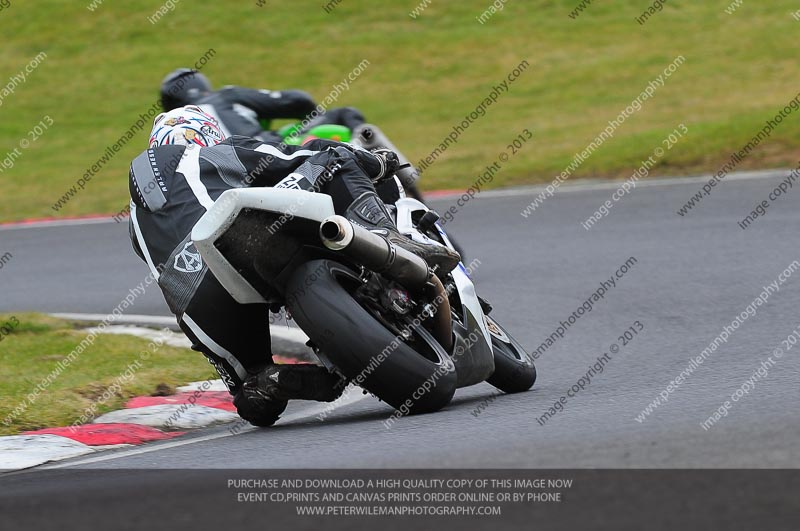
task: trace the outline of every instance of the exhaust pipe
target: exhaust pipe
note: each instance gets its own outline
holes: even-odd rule
[[[326,248],[341,253],[371,270],[385,275],[395,280],[407,288],[414,290],[421,289],[428,285],[431,274],[427,264],[423,259],[412,253],[391,243],[386,239],[360,226],[355,225],[342,216],[335,215],[327,218],[320,224],[320,237]]]

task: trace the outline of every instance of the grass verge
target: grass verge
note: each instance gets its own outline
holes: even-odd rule
[[[100,335],[75,358],[67,358],[88,336],[80,325],[38,314],[0,315],[0,388],[0,435],[11,435],[27,430],[70,425],[88,414],[90,418],[122,407],[130,397],[160,393],[191,381],[216,378],[214,370],[201,355],[188,349],[163,346],[152,349],[150,341],[132,336],[116,335]],[[60,362],[63,370],[33,398],[37,386],[58,370]],[[12,413],[21,403],[27,406],[18,416]],[[65,365],[65,359],[71,359],[71,363]]]
[[[691,132],[661,159],[651,174],[714,172],[797,94],[800,65],[791,55],[800,23],[793,17],[796,1],[745,2],[732,15],[725,12],[728,2],[669,2],[642,25],[635,21],[649,5],[639,0],[595,3],[572,19],[577,0],[507,0],[489,19],[478,20],[494,4],[488,0],[434,1],[412,18],[418,0],[376,4],[367,0],[301,5],[291,2],[177,3],[154,24],[148,22],[164,0],[147,0],[131,3],[79,1],[45,0],[15,4],[2,15],[4,53],[0,56],[0,86],[43,50],[48,56],[11,94],[5,94],[0,112],[0,160],[48,115],[54,123],[0,174],[3,188],[0,221],[34,217],[120,212],[128,203],[127,166],[148,142],[147,125],[113,155],[62,209],[51,208],[157,99],[160,79],[177,66],[191,66],[212,47],[216,52],[203,69],[217,86],[228,84],[277,89],[304,88],[320,102],[363,60],[370,63],[333,104],[357,106],[416,162],[427,155],[524,59],[531,66],[423,175],[423,188],[467,188],[527,127],[534,135],[506,164],[487,187],[551,181],[679,54],[687,62],[573,174],[577,177],[622,177],[638,166],[682,122]],[[794,113],[738,169],[794,167],[800,142],[800,122]]]

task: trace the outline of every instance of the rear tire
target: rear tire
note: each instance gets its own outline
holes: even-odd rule
[[[287,285],[287,306],[292,316],[313,342],[344,375],[403,413],[419,413],[439,410],[450,402],[456,390],[457,378],[454,364],[438,343],[425,356],[399,339],[358,302],[344,286],[357,284],[357,275],[344,265],[328,260],[314,260],[303,264],[294,272]]]
[[[494,354],[495,371],[491,377],[486,381],[505,393],[515,393],[527,391],[534,385],[537,375],[536,369],[531,356],[506,330],[489,316],[485,316],[492,341],[492,346]]]

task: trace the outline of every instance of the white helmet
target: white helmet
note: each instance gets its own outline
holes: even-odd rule
[[[225,140],[225,136],[215,118],[205,112],[197,106],[191,105],[177,108],[165,113],[159,114],[155,119],[149,142],[149,147],[169,145],[189,145],[194,144],[204,147],[213,146]]]

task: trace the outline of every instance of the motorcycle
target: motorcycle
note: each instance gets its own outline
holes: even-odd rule
[[[485,381],[507,394],[530,390],[537,376],[531,355],[490,315],[491,305],[478,296],[467,268],[462,263],[447,275],[438,275],[419,257],[335,213],[330,196],[302,190],[271,188],[241,188],[225,191],[192,229],[193,241],[211,271],[234,298],[242,304],[267,303],[274,312],[284,308],[310,339],[309,345],[328,370],[366,390],[404,414],[436,411],[448,405],[457,389]],[[400,232],[417,241],[433,241],[454,248],[438,220],[438,215],[415,198],[403,197],[389,208]]]

